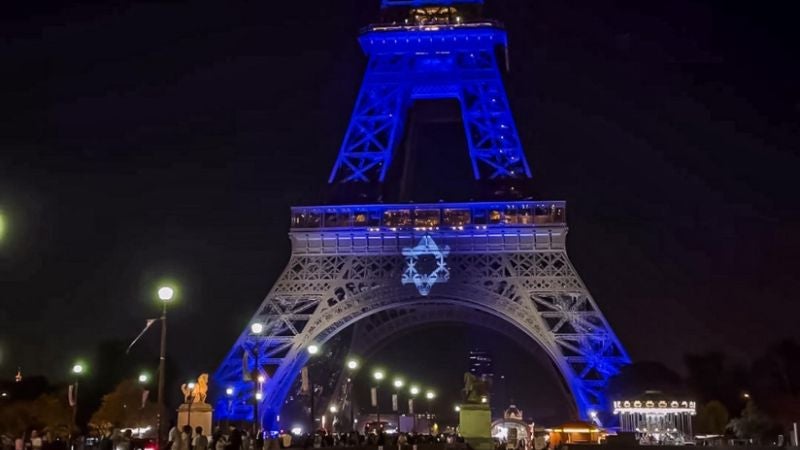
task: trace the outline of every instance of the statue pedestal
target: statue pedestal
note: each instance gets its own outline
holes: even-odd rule
[[[476,450],[490,450],[494,449],[494,444],[491,435],[491,414],[489,404],[465,404],[460,406],[459,421],[459,431],[461,435],[470,446]]]
[[[178,413],[177,426],[179,430],[185,425],[190,425],[193,430],[198,426],[203,427],[203,435],[210,436],[212,432],[212,415],[213,409],[210,404],[204,403],[191,403],[193,404],[183,403],[178,409]]]

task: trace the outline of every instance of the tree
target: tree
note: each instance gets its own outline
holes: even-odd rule
[[[144,401],[144,390],[138,383],[132,380],[124,380],[111,392],[103,397],[100,408],[92,415],[88,426],[95,431],[103,431],[111,427],[136,428],[150,426],[156,423],[157,406],[153,401]]]
[[[47,394],[42,394],[34,400],[20,400],[4,406],[0,410],[0,429],[15,436],[19,436],[31,429],[54,433],[52,435],[65,437],[69,432],[72,419],[71,408],[67,405],[66,396],[57,397]]]
[[[769,442],[770,438],[780,432],[780,428],[776,429],[776,424],[765,414],[757,408],[754,402],[750,399],[741,414],[739,418],[732,419],[729,426],[739,438],[751,440],[755,443]]]
[[[699,434],[713,434],[720,435],[725,434],[729,421],[729,413],[726,407],[719,401],[713,400],[702,406],[698,411],[695,420],[695,431]]]

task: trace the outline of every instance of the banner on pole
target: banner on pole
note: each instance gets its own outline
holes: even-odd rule
[[[392,410],[396,412],[397,410],[398,412],[398,395],[396,394],[392,394]]]
[[[76,400],[75,396],[76,392],[74,384],[70,384],[68,388],[68,402],[70,407],[74,407],[76,404]]]
[[[147,400],[149,395],[149,390],[143,390],[142,395],[141,409],[144,409],[146,405]]]
[[[125,353],[127,354],[129,353],[131,349],[146,332],[158,319],[147,319],[146,324],[144,328],[134,339],[127,348]]]
[[[413,400],[411,397],[408,401],[408,410],[410,415],[413,415],[414,413]]]
[[[247,350],[243,351],[242,364],[242,371],[243,381],[251,381],[252,377],[249,368],[249,355]]]
[[[371,404],[373,407],[377,407],[377,388],[373,387],[371,389]]]
[[[301,371],[301,391],[304,393],[310,393],[310,386],[309,381],[308,368],[307,367],[303,367]]]

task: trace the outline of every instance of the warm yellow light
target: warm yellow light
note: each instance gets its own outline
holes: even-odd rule
[[[427,391],[425,395],[427,399],[431,400],[435,398],[435,394],[434,392],[429,390],[430,391]]]
[[[266,380],[265,376],[263,375],[258,375],[257,380],[258,382],[263,384]]]
[[[149,378],[149,377],[147,374],[143,373],[138,376],[138,380],[140,383],[144,383],[148,382]]]
[[[193,390],[196,386],[197,385],[193,382],[189,382],[187,385],[187,387],[191,390]]]
[[[330,412],[335,414],[336,413],[338,412],[338,409],[335,405],[331,405],[329,409]]]
[[[417,396],[420,392],[420,388],[417,386],[411,386],[410,391],[411,395]]]
[[[394,379],[393,384],[395,388],[401,388],[404,386],[404,382],[402,379],[396,378],[398,379]]]
[[[454,408],[455,412],[459,412],[461,411],[461,407],[458,405],[457,404]]]
[[[166,286],[165,286],[158,288],[158,296],[160,300],[165,301],[169,301],[173,298],[174,294],[174,289],[170,287]]]
[[[373,372],[373,376],[375,380],[380,381],[384,379],[385,378],[385,374],[384,372],[380,370],[377,370]]]

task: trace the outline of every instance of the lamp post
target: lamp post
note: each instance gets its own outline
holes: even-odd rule
[[[227,401],[226,418],[226,425],[225,429],[229,428],[230,422],[230,417],[232,406],[234,391],[234,387],[227,387],[225,391]]]
[[[333,433],[334,431],[335,419],[337,412],[338,414],[338,409],[336,405],[332,405],[329,407],[329,411],[331,414],[330,432]]]
[[[356,431],[354,415],[353,388],[353,372],[358,369],[359,365],[358,360],[352,358],[346,362],[347,368],[350,373],[350,377],[348,379],[348,394],[350,413],[350,423],[351,431]]]
[[[264,325],[258,321],[251,324],[250,329],[252,335],[257,336],[255,346],[254,345],[256,379],[258,383],[256,391],[254,394],[254,405],[253,428],[253,434],[255,435],[261,427],[261,419],[259,415],[259,405],[260,401],[259,394],[263,395],[263,385],[266,380],[264,375],[261,373],[260,354],[259,350],[260,344],[258,337],[264,332]]]
[[[385,377],[385,373],[381,370],[375,370],[373,373],[373,377],[375,381],[375,385],[374,389],[375,391],[374,400],[376,411],[376,419],[378,430],[380,433],[381,425],[380,417],[379,394],[379,390],[378,390],[380,383]]]
[[[404,381],[400,378],[395,378],[393,381],[393,385],[395,389],[392,399],[392,407],[397,417],[397,424],[399,428],[400,420],[399,395],[401,388],[405,385]]]
[[[310,388],[310,411],[311,433],[314,433],[316,430],[314,405],[315,393],[315,386],[311,374],[310,366],[308,369],[308,373]],[[312,344],[307,347],[308,352],[311,358],[319,352],[319,348],[316,344]]]
[[[78,378],[84,373],[85,369],[84,365],[78,362],[73,365],[71,372],[74,378],[73,386],[71,386],[72,394],[70,397],[70,401],[72,408],[72,430],[77,429],[77,418],[78,396],[78,390],[79,382]],[[72,445],[72,441],[70,438],[70,445]]]
[[[141,405],[139,409],[139,413],[138,422],[137,426],[139,430],[139,437],[141,438],[143,433],[142,426],[142,419],[143,411],[145,407],[148,392],[146,388],[147,384],[149,381],[149,375],[145,373],[141,373],[138,377],[138,381],[142,388],[142,394]]]
[[[432,413],[432,409],[431,405],[433,400],[436,396],[435,392],[431,390],[427,390],[425,394],[425,396],[428,402],[428,407],[427,416],[429,421],[431,420],[433,414]],[[430,423],[429,422],[429,427],[430,427]]]
[[[157,419],[157,434],[158,448],[163,448],[163,435],[162,431],[163,413],[165,409],[164,401],[165,375],[166,342],[167,330],[167,305],[172,299],[174,295],[173,287],[164,286],[159,288],[157,292],[159,300],[162,302],[161,329],[160,350],[160,355],[158,373],[158,387],[157,400],[158,404]]]
[[[189,399],[187,413],[187,425],[191,426],[191,411],[192,405],[194,401],[194,391],[196,387],[195,383],[191,381],[187,383],[187,389],[188,387],[190,393],[189,395]]]
[[[417,415],[414,409],[414,401],[416,397],[420,392],[420,388],[416,385],[412,385],[409,390],[410,395],[409,402],[409,412],[413,418],[413,430],[415,434],[417,432],[416,428],[417,424],[416,419]]]

